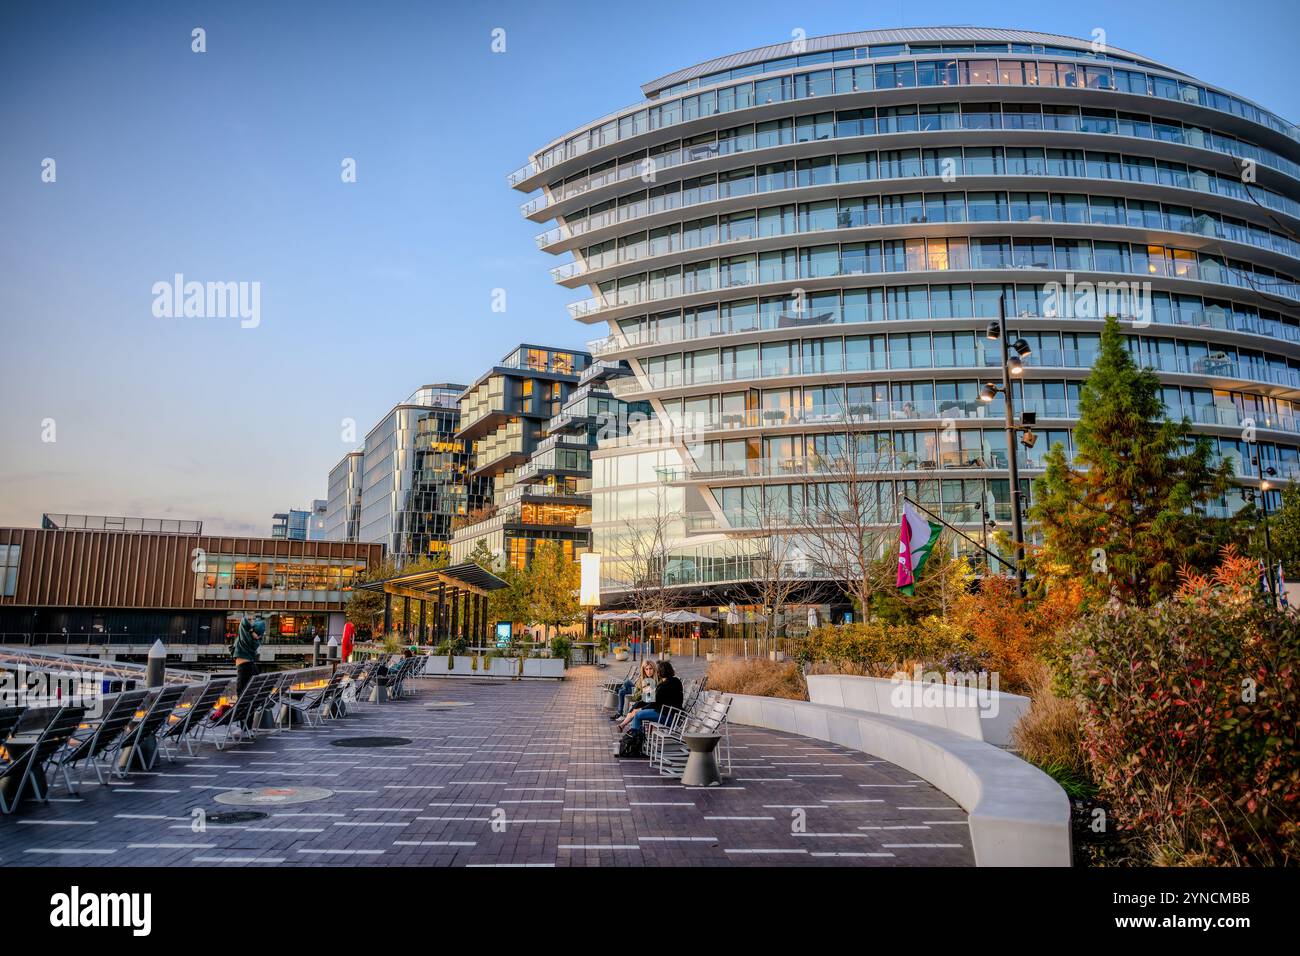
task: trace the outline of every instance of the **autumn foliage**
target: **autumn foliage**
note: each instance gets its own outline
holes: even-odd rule
[[[1153,607],[1113,606],[1083,619],[1065,634],[1066,681],[1080,710],[1083,745],[1092,774],[1119,816],[1118,824],[1141,849],[1146,862],[1211,865],[1285,865],[1300,862],[1300,751],[1296,740],[1300,717],[1300,616],[1271,610],[1259,596],[1254,562],[1229,551],[1211,576],[1184,572],[1177,595]]]
[[[1056,585],[1040,600],[1031,602],[1019,595],[1016,578],[990,575],[984,578],[977,592],[964,594],[956,602],[952,616],[953,622],[971,637],[975,651],[984,661],[988,669],[999,674],[1001,689],[1013,692],[1023,692],[1028,686],[1045,653],[1058,633],[1077,616],[1082,598],[1081,588],[1066,581]]]

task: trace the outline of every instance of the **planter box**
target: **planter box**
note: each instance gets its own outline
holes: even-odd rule
[[[518,658],[479,658],[479,670],[472,670],[473,657],[469,656],[455,656],[453,667],[449,669],[447,655],[431,655],[422,673],[427,676],[439,676],[463,678],[487,677],[500,679],[519,676]],[[529,678],[563,679],[565,671],[563,658],[525,658],[522,677]]]

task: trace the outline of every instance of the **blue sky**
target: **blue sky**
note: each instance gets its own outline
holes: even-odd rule
[[[904,25],[975,24],[1087,36],[1101,26],[1113,44],[1149,55],[1300,121],[1300,85],[1282,71],[1294,65],[1300,10],[1292,0],[1233,6],[1199,1],[1170,4],[926,3],[924,9],[826,2],[803,8],[787,3],[489,3],[9,3],[0,10],[0,477],[0,525],[34,525],[43,511],[195,517],[217,532],[269,534],[270,513],[324,496],[327,470],[347,451],[339,422],[355,418],[360,438],[385,410],[425,381],[467,381],[521,340],[579,346],[600,332],[569,320],[563,305],[585,295],[554,286],[532,237],[543,228],[522,218],[504,176],[551,138],[640,98],[641,82],[712,57],[788,39],[797,27],[809,36]],[[243,330],[234,319],[159,319],[152,314],[152,286],[179,273],[198,281],[260,282],[261,325]],[[339,181],[344,157],[357,160],[357,183]],[[206,29],[207,53],[190,52],[194,27]],[[491,53],[491,30],[506,30],[507,53]],[[41,182],[41,162],[56,160],[57,182]],[[490,309],[496,287],[507,290],[507,312]]]

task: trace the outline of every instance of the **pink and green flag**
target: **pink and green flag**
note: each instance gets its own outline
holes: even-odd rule
[[[942,524],[926,520],[909,502],[904,502],[900,531],[897,585],[898,590],[909,596],[914,595],[915,582],[921,575],[928,557],[942,530]]]

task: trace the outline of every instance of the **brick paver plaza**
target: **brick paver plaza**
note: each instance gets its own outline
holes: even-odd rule
[[[690,789],[649,769],[646,761],[614,758],[615,728],[595,700],[595,683],[617,675],[588,666],[573,668],[564,683],[420,679],[408,681],[409,697],[381,705],[356,703],[347,717],[316,728],[259,734],[257,740],[220,751],[206,742],[196,753],[103,788],[89,772],[78,799],[56,786],[49,805],[27,802],[14,816],[0,817],[0,865],[152,866],[273,865],[564,866],[699,865],[973,865],[966,813],[931,785],[884,761],[808,738],[732,726],[733,769],[720,788]],[[331,795],[310,802],[261,806],[262,819],[227,824],[208,821],[205,815],[249,809],[216,802],[224,790],[263,788],[325,788]],[[408,737],[410,744],[370,749],[333,746],[342,737]]]

